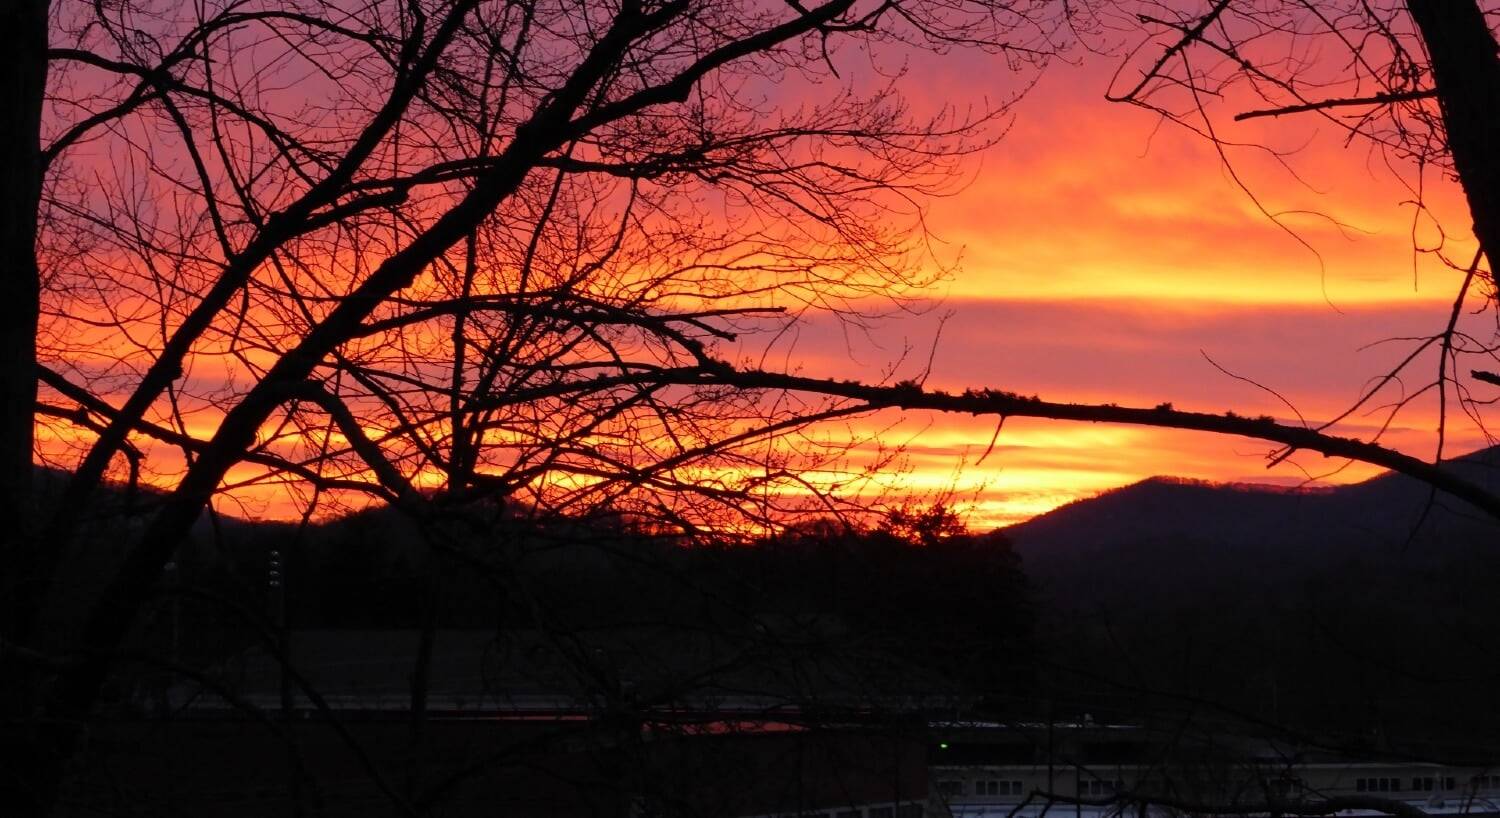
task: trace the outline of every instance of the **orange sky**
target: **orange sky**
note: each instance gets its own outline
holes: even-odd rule
[[[1020,106],[1007,137],[975,165],[965,190],[934,205],[929,223],[963,264],[923,314],[891,316],[866,334],[817,320],[781,348],[785,361],[809,374],[877,378],[908,349],[897,377],[919,376],[932,351],[932,388],[994,387],[1059,400],[1094,401],[1263,414],[1296,423],[1294,411],[1272,395],[1217,371],[1203,356],[1278,391],[1310,422],[1335,416],[1412,347],[1408,342],[1375,343],[1396,336],[1430,335],[1442,327],[1460,277],[1429,254],[1413,259],[1413,237],[1429,245],[1437,234],[1425,219],[1415,224],[1402,181],[1367,151],[1312,121],[1259,120],[1220,134],[1285,150],[1294,174],[1251,149],[1229,155],[1240,178],[1295,237],[1261,213],[1204,140],[1142,111],[1102,99],[1113,62],[1090,58],[1082,66],[1054,65]],[[880,438],[888,445],[904,441],[911,470],[901,484],[974,496],[972,523],[982,526],[1012,522],[1080,497],[1159,473],[1216,480],[1297,484],[1345,465],[1303,456],[1268,471],[1263,460],[1271,444],[1183,432],[1012,420],[983,464],[974,464],[995,432],[992,420],[914,415]],[[1450,235],[1448,255],[1467,261],[1473,247],[1460,190],[1434,174],[1427,181],[1428,202]],[[1425,458],[1435,449],[1436,402],[1422,399],[1404,409],[1383,440]],[[1449,430],[1449,455],[1485,446],[1483,435],[1465,422]],[[1368,436],[1385,420],[1380,412],[1356,414],[1338,428],[1343,435]],[[1376,471],[1356,464],[1326,478],[1333,483],[1364,479]],[[1416,373],[1431,378],[1436,358],[1426,358]]]
[[[1209,144],[1140,110],[1103,101],[1113,61],[1090,57],[1080,65],[1054,64],[1020,104],[1005,139],[964,166],[965,186],[934,204],[928,216],[940,259],[960,262],[951,276],[909,313],[892,313],[864,331],[818,314],[772,344],[768,361],[807,375],[891,380],[921,376],[931,357],[927,385],[943,389],[996,388],[1058,400],[1174,406],[1298,420],[1295,411],[1267,392],[1222,373],[1204,358],[1277,390],[1312,422],[1338,414],[1411,346],[1408,342],[1375,343],[1390,337],[1432,334],[1443,324],[1458,278],[1431,256],[1413,257],[1413,241],[1429,244],[1437,234],[1428,221],[1414,219],[1402,181],[1366,150],[1309,121],[1257,120],[1220,135],[1283,150],[1296,176],[1254,149],[1232,153],[1235,168],[1266,210],[1283,214],[1278,226],[1234,182]],[[1263,465],[1269,443],[1135,428],[1011,420],[988,457],[977,463],[994,433],[993,420],[884,413],[853,425],[903,449],[906,469],[887,481],[896,492],[952,490],[969,501],[972,525],[984,527],[1012,522],[1075,499],[1159,473],[1218,480],[1299,483],[1343,466],[1303,455],[1268,472]],[[911,78],[935,100],[983,97],[994,67],[981,55],[936,61]],[[1383,439],[1413,455],[1432,455],[1436,402],[1422,399],[1404,409]],[[1465,210],[1456,185],[1433,176],[1427,198],[1451,235],[1467,237]],[[220,506],[230,512],[282,518],[297,508],[283,495],[258,489],[226,498]],[[1450,455],[1484,446],[1483,436],[1466,424],[1450,429]],[[1379,413],[1354,415],[1337,431],[1367,437],[1385,420]],[[194,433],[210,435],[218,417],[212,412],[187,419]],[[1373,470],[1355,465],[1327,478],[1334,481],[1364,479]],[[764,354],[765,337],[751,337],[730,354]],[[207,358],[194,377],[235,379]],[[1467,259],[1473,247],[1450,239],[1449,256]]]

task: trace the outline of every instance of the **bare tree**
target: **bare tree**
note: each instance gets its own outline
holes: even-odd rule
[[[805,310],[852,312],[861,297],[896,297],[921,284],[921,199],[950,180],[954,161],[989,144],[1004,108],[916,111],[899,97],[900,83],[851,58],[862,51],[881,67],[906,50],[982,49],[1025,71],[1039,68],[1085,18],[1068,2],[753,2],[320,2],[24,4],[7,33],[25,75],[3,137],[24,160],[6,169],[5,264],[22,337],[6,345],[7,376],[27,382],[5,396],[32,405],[36,375],[44,454],[74,472],[51,515],[9,548],[7,647],[57,644],[68,658],[16,675],[15,722],[42,726],[23,800],[44,811],[110,666],[172,555],[215,494],[246,482],[285,481],[305,489],[308,508],[348,492],[370,494],[422,516],[482,498],[554,511],[624,510],[684,531],[774,523],[787,487],[812,488],[805,445],[779,449],[773,441],[810,423],[888,407],[1145,424],[1245,435],[1391,467],[1430,481],[1500,516],[1500,498],[1436,467],[1375,445],[1257,419],[1152,408],[1059,404],[994,390],[946,396],[909,384],[878,386],[805,378],[723,359],[736,333],[779,330]],[[74,539],[82,512],[119,458],[173,486],[97,587],[77,592]],[[3,488],[29,484],[29,460],[10,456]],[[29,452],[32,426],[13,417],[6,442]],[[42,291],[39,319],[26,312],[30,290]]]
[[[0,208],[0,256],[0,295],[7,307],[0,355],[4,355],[0,387],[0,425],[0,494],[4,517],[16,521],[21,538],[29,535],[32,473],[32,434],[36,389],[34,372],[40,281],[35,250],[42,181],[42,163],[38,139],[46,78],[46,2],[10,4],[0,15],[7,51],[18,55],[16,65],[3,84],[1,103],[10,112],[0,136],[6,154],[16,157],[0,171]],[[8,608],[4,615],[8,621],[17,611]],[[6,592],[4,601],[8,604],[17,597]]]
[[[1436,392],[1440,414],[1436,459],[1441,462],[1449,411],[1461,408],[1485,433],[1484,410],[1493,400],[1498,335],[1477,336],[1459,325],[1465,312],[1495,312],[1499,305],[1492,260],[1500,239],[1500,175],[1491,147],[1500,133],[1500,63],[1493,29],[1495,10],[1477,1],[1304,2],[1245,3],[1219,0],[1201,4],[1139,3],[1128,9],[1147,35],[1118,71],[1109,98],[1145,108],[1210,140],[1239,185],[1254,199],[1255,182],[1236,173],[1234,158],[1246,150],[1271,150],[1267,146],[1239,144],[1230,134],[1233,121],[1273,118],[1315,118],[1345,135],[1349,146],[1367,150],[1409,190],[1414,225],[1425,221],[1437,225],[1437,241],[1413,246],[1414,254],[1432,256],[1461,275],[1452,308],[1440,330],[1421,340],[1397,368],[1376,380],[1343,415],[1318,428],[1325,429],[1360,409],[1385,400],[1404,374],[1436,354],[1436,375],[1389,399],[1398,409],[1421,395]],[[1427,202],[1433,182],[1456,182],[1465,194],[1477,249],[1466,249],[1469,225],[1445,227]],[[1295,235],[1295,229],[1261,206],[1266,216]]]
[[[43,75],[49,84],[41,120],[15,119],[37,163],[16,163],[16,256],[36,263],[14,279],[23,288],[46,282],[40,321],[16,320],[36,351],[43,456],[73,471],[51,517],[13,545],[5,633],[9,646],[53,644],[71,659],[18,674],[17,723],[43,725],[19,801],[43,810],[108,669],[168,560],[214,494],[241,481],[292,480],[309,489],[308,508],[346,491],[373,494],[423,516],[431,506],[494,498],[550,510],[629,509],[686,529],[764,515],[774,488],[807,480],[764,441],[808,421],[860,410],[770,399],[722,380],[712,345],[745,330],[776,328],[806,309],[841,309],[871,293],[894,297],[919,283],[920,197],[950,179],[951,161],[988,144],[1001,108],[912,112],[878,72],[838,73],[846,51],[990,49],[1020,68],[1044,62],[1066,17],[1060,4],[654,3],[309,2],[38,5],[10,31],[32,37],[20,111],[36,109]],[[120,456],[136,476],[169,478],[175,486],[95,588],[80,592],[76,534],[83,510]],[[8,464],[18,487],[29,470]]]

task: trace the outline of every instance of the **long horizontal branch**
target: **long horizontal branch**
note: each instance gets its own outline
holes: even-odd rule
[[[884,386],[759,371],[737,370],[725,365],[703,380],[752,389],[782,389],[860,400],[872,408],[895,408],[1007,417],[1029,417],[1074,421],[1116,423],[1209,432],[1266,440],[1286,446],[1369,463],[1418,479],[1444,492],[1466,501],[1500,521],[1500,495],[1447,469],[1371,442],[1326,434],[1305,427],[1282,424],[1269,417],[1244,417],[1233,413],[1215,414],[1177,410],[1166,404],[1148,408],[1101,404],[1059,403],[996,390],[971,390],[958,394],[926,390],[913,383]]]
[[[1420,89],[1408,91],[1383,93],[1363,97],[1335,98],[1269,109],[1251,110],[1235,115],[1234,121],[1242,121],[1256,118],[1281,116],[1340,107],[1377,105],[1431,98],[1436,96],[1436,91],[1432,89]]]
[[[958,394],[921,388],[918,384],[875,385],[852,381],[815,378],[719,365],[645,370],[552,385],[508,396],[506,403],[544,399],[628,384],[726,385],[746,389],[777,389],[858,400],[869,409],[893,408],[1008,417],[1029,417],[1070,421],[1117,423],[1234,435],[1278,443],[1293,450],[1302,449],[1379,466],[1415,478],[1473,505],[1500,520],[1500,494],[1441,467],[1372,442],[1327,434],[1304,427],[1282,424],[1269,417],[1246,417],[1229,412],[1218,414],[1178,410],[1165,403],[1151,408],[1114,405],[1054,402],[1000,390],[969,390]],[[118,411],[43,367],[39,367],[39,379],[93,411],[112,418]],[[201,450],[205,442],[172,431],[137,422],[135,429],[173,444]],[[251,453],[250,460],[309,476],[298,464]]]
[[[598,377],[564,381],[495,395],[473,408],[494,408],[559,398],[575,399],[579,396],[618,387],[651,384],[694,386],[726,386],[751,390],[787,390],[860,401],[868,409],[894,408],[1004,417],[1029,417],[1070,421],[1114,423],[1207,432],[1258,439],[1283,444],[1289,451],[1298,449],[1364,462],[1412,477],[1471,504],[1500,521],[1500,494],[1442,467],[1372,442],[1328,434],[1311,428],[1281,424],[1269,416],[1248,417],[1229,412],[1219,414],[1178,410],[1165,403],[1149,408],[1116,405],[1054,402],[993,389],[968,390],[959,394],[925,389],[914,383],[879,385],[844,380],[822,379],[754,369],[737,369],[726,363],[711,360],[705,364],[663,368],[644,366]]]

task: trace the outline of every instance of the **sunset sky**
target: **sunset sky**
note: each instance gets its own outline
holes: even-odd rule
[[[932,207],[930,226],[963,261],[922,314],[892,316],[865,334],[829,321],[815,322],[787,345],[787,363],[809,374],[874,378],[907,349],[896,378],[918,376],[932,351],[931,388],[992,387],[1057,399],[1267,414],[1295,424],[1299,418],[1275,396],[1217,370],[1208,360],[1277,391],[1313,424],[1344,411],[1365,386],[1410,351],[1414,342],[1384,340],[1433,334],[1445,321],[1460,277],[1429,254],[1414,259],[1413,242],[1431,247],[1438,233],[1426,217],[1414,223],[1411,191],[1365,144],[1348,145],[1325,123],[1282,119],[1246,122],[1220,136],[1282,150],[1289,170],[1256,149],[1233,150],[1228,156],[1241,180],[1286,229],[1272,222],[1234,181],[1208,142],[1141,109],[1104,101],[1114,60],[1092,57],[1080,65],[1054,64],[1015,110],[1015,122],[1002,142],[970,167],[970,184]],[[1323,460],[1304,456],[1267,471],[1269,443],[1150,429],[1028,421],[1007,422],[992,455],[975,465],[995,430],[989,419],[910,416],[881,441],[906,441],[910,470],[904,484],[977,496],[973,524],[1005,524],[1158,473],[1214,480],[1300,484],[1315,476],[1340,483],[1368,478],[1373,468]],[[1425,197],[1450,235],[1444,254],[1466,263],[1474,250],[1458,185],[1429,171]],[[1429,458],[1436,444],[1436,401],[1422,398],[1403,409],[1383,438],[1389,445]],[[1485,446],[1483,435],[1460,419],[1449,429],[1449,455]],[[1345,435],[1368,436],[1385,421],[1386,411],[1358,412],[1336,428]],[[1432,379],[1434,355],[1412,369],[1411,388]],[[933,84],[975,83],[954,72]],[[1383,408],[1400,395],[1393,389],[1371,405]],[[1411,182],[1412,168],[1395,166]]]
[[[1461,276],[1424,248],[1441,247],[1443,258],[1465,264],[1475,251],[1461,192],[1453,181],[1386,158],[1316,117],[1265,118],[1234,124],[1232,114],[1258,105],[1231,95],[1213,102],[1214,128],[1228,147],[1222,157],[1210,141],[1152,113],[1104,99],[1122,57],[1076,53],[1037,74],[1005,70],[999,57],[981,53],[915,54],[896,84],[918,116],[949,106],[960,112],[1004,104],[1034,76],[1038,81],[1009,112],[998,143],[961,161],[949,194],[932,202],[923,222],[931,233],[931,271],[951,271],[902,310],[873,298],[868,309],[884,315],[861,323],[812,312],[785,334],[749,334],[719,353],[806,375],[891,383],[914,378],[935,389],[991,388],[1049,399],[1273,416],[1282,422],[1315,424],[1343,413],[1372,382],[1443,326]],[[881,481],[896,496],[950,493],[978,528],[1002,525],[1153,475],[1294,485],[1366,479],[1374,469],[1301,454],[1267,471],[1267,443],[1136,427],[1010,420],[996,438],[993,418],[884,413],[852,422],[853,430],[901,452],[902,469]],[[1425,394],[1389,418],[1391,403],[1433,379],[1437,358],[1431,354],[1332,432],[1367,439],[1387,424],[1381,441],[1420,458],[1434,455],[1438,412],[1434,394]],[[242,389],[275,358],[263,349],[241,354],[206,344],[187,376],[205,398],[177,421],[194,436],[209,437],[223,417],[217,395]],[[123,402],[132,374],[105,340],[119,331],[110,321],[76,322],[64,314],[44,344]],[[87,292],[79,301],[128,325],[157,319],[159,293]],[[298,505],[274,489],[256,487],[222,500],[229,513],[274,517],[297,516]],[[786,108],[837,98],[845,87],[825,77],[773,86],[766,98]],[[1461,412],[1451,411],[1446,455],[1458,455],[1487,443]],[[89,435],[57,423],[39,431],[43,450],[74,451]],[[74,161],[128,177],[106,142],[80,147]],[[159,444],[161,484],[170,484],[181,455]],[[340,277],[310,260],[307,287]],[[190,278],[171,308],[183,313],[196,298]],[[858,78],[858,49],[831,57]],[[255,477],[260,467],[241,464],[227,482]],[[851,456],[856,468],[873,454],[869,444]],[[1420,214],[1412,204],[1418,184],[1429,211]]]

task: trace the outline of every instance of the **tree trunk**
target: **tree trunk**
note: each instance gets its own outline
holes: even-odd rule
[[[1425,43],[1453,163],[1469,203],[1476,236],[1493,271],[1500,245],[1500,51],[1482,12],[1475,0],[1409,0],[1408,7]]]
[[[42,185],[41,119],[46,78],[48,0],[10,0],[0,4],[0,50],[7,58],[0,75],[0,521],[5,533],[0,536],[0,673],[0,752],[7,760],[0,781],[0,809],[10,816],[46,815],[56,795],[63,767],[53,730],[37,718],[46,670],[20,652],[38,603],[42,544],[37,538],[32,456],[40,282],[36,243]]]
[[[34,521],[32,489],[33,418],[36,395],[35,359],[39,303],[39,275],[35,248],[41,186],[40,118],[47,69],[46,46],[47,0],[18,0],[0,5],[0,49],[8,58],[0,84],[0,223],[0,520],[6,528],[5,569],[5,635],[10,637],[28,593],[15,593],[32,578],[17,568],[32,563],[27,552]]]

